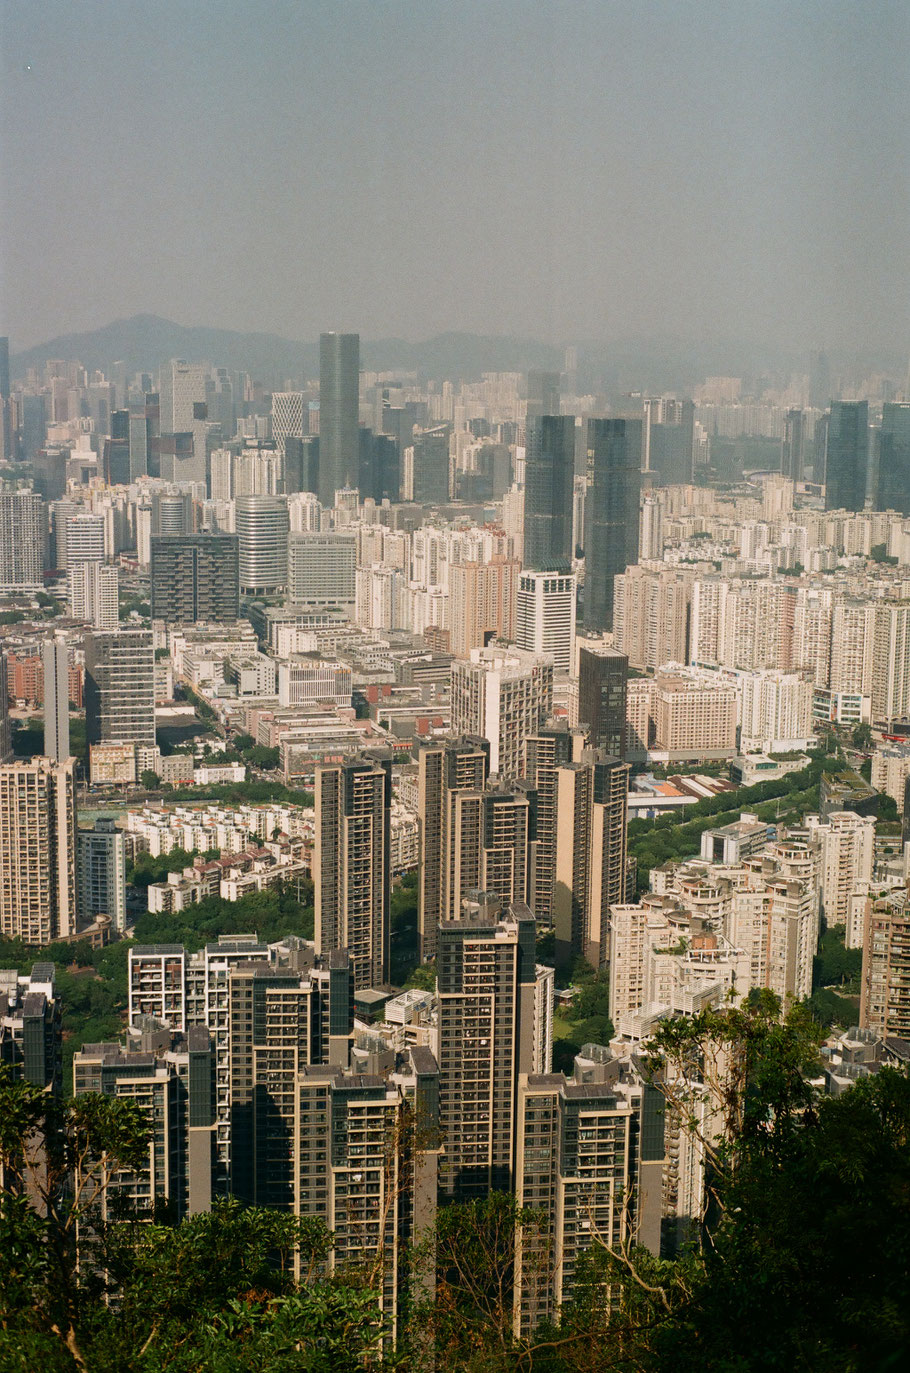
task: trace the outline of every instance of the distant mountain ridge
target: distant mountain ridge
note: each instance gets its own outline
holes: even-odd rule
[[[155,371],[162,363],[178,356],[188,361],[203,361],[235,371],[242,370],[270,385],[279,385],[288,377],[318,377],[318,340],[307,342],[293,341],[274,334],[183,326],[154,315],[140,314],[93,330],[60,336],[10,357],[13,377],[22,377],[29,367],[43,367],[48,359],[78,360],[88,369],[108,372],[113,361],[124,361],[128,372]],[[525,371],[531,368],[560,369],[564,357],[560,350],[537,341],[449,332],[415,345],[396,338],[361,342],[361,365],[368,370],[414,372],[430,378],[472,379],[488,371]]]
[[[12,378],[23,378],[28,367],[42,368],[49,358],[77,359],[88,369],[108,372],[113,362],[123,360],[129,374],[141,371],[155,372],[162,363],[177,357],[246,372],[268,387],[280,387],[288,379],[318,377],[318,340],[295,341],[270,333],[183,326],[151,314],[139,314],[90,331],[63,335],[11,356]],[[669,335],[629,336],[608,341],[578,341],[578,389],[618,397],[629,392],[687,391],[710,375],[738,376],[750,383],[776,377],[778,385],[790,375],[807,372],[808,354],[784,351],[733,338],[689,339]],[[367,371],[413,372],[426,379],[479,380],[484,372],[525,372],[533,368],[561,371],[564,365],[564,350],[537,340],[448,331],[416,344],[394,338],[361,341],[361,364]],[[831,350],[832,365],[849,369],[880,368],[903,380],[907,363],[900,354],[883,352],[850,359]]]

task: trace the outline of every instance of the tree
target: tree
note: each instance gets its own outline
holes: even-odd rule
[[[145,789],[150,791],[159,789],[161,785],[161,780],[159,775],[151,769],[144,769],[140,774],[139,779],[140,785]]]

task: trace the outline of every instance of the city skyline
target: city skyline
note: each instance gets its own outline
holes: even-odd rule
[[[892,210],[907,179],[908,149],[902,131],[910,80],[902,60],[910,23],[906,7],[883,0],[861,10],[842,4],[740,6],[734,18],[717,4],[597,5],[395,5],[222,5],[220,25],[167,0],[127,13],[105,5],[17,7],[0,6],[3,34],[4,200],[3,323],[16,349],[134,312],[153,311],[185,321],[314,338],[325,326],[412,339],[448,330],[537,337],[555,343],[661,332],[738,337],[779,347],[910,347],[907,301],[889,284],[909,255],[906,222]],[[67,121],[80,131],[80,158],[59,137],[59,70],[91,70],[103,42],[108,82],[73,81],[67,92]],[[59,236],[58,205],[67,208],[66,247]]]

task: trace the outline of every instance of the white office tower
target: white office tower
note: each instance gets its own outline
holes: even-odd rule
[[[663,552],[663,513],[661,503],[655,495],[644,496],[641,509],[640,542],[640,557],[641,561],[660,560]]]
[[[310,604],[316,606],[341,605],[352,608],[355,600],[355,582],[357,563],[357,536],[355,531],[337,531],[291,533],[289,540],[288,571],[288,599],[297,604]]]
[[[519,580],[515,641],[518,647],[528,652],[552,657],[556,673],[570,674],[574,664],[575,651],[577,583],[575,575],[541,571],[521,572]]]
[[[90,623],[96,630],[113,630],[118,627],[119,619],[118,590],[118,572],[115,566],[93,561],[78,564],[68,570],[68,593],[69,613],[72,618]]]
[[[67,516],[56,521],[57,563],[59,568],[66,570],[83,562],[104,561],[106,555],[105,520],[103,515],[86,512]]]
[[[552,710],[554,668],[550,659],[520,649],[495,645],[472,650],[469,661],[453,661],[451,673],[451,728],[454,736],[473,735],[486,738],[490,745],[490,772],[515,779],[524,775],[526,740],[543,726]]]
[[[288,569],[288,539],[289,525],[287,501],[283,496],[248,495],[237,497],[235,504],[236,532],[239,538],[240,591],[249,594],[264,594],[276,591],[286,586]]]
[[[161,366],[159,384],[159,430],[161,434],[191,433],[194,420],[204,418],[210,369],[207,364],[191,364],[179,358]]]
[[[283,462],[285,454],[285,438],[290,437],[304,437],[304,393],[299,391],[274,392],[272,396],[272,437],[277,443],[280,456]]]
[[[45,537],[44,503],[40,495],[30,491],[0,492],[0,595],[12,595],[35,592],[43,588],[43,560]]]
[[[44,753],[56,763],[65,763],[70,756],[69,705],[69,664],[67,646],[64,640],[55,638],[44,641],[42,652],[44,679]]]

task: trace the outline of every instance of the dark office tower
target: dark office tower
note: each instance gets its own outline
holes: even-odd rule
[[[363,425],[360,429],[360,460],[356,485],[362,502],[368,498],[379,504],[385,499],[398,503],[400,478],[398,446],[394,438],[386,434],[378,434]]]
[[[47,429],[47,419],[44,395],[22,395],[19,422],[19,457],[28,463],[40,449],[44,447]]]
[[[3,1015],[0,1019],[0,1061],[13,1081],[26,1081],[57,1096],[62,1088],[62,1005],[55,986],[56,967],[53,963],[40,962],[33,965],[30,974],[17,975],[16,969],[0,971],[0,1003],[3,1007]]]
[[[148,392],[145,396],[146,442],[146,470],[148,475],[154,477],[160,477],[161,473],[160,420],[160,398],[158,392]]]
[[[801,409],[795,408],[787,412],[781,448],[781,474],[795,482],[803,481],[807,453],[806,415]]]
[[[835,401],[831,406],[827,437],[825,472],[825,509],[844,509],[857,512],[864,509],[866,497],[869,459],[868,401]]]
[[[142,630],[122,630],[89,634],[85,637],[85,683],[86,731],[88,744],[118,742],[150,747],[155,746],[154,683],[154,655],[151,632]]]
[[[573,956],[582,955],[595,967],[604,967],[608,959],[610,906],[625,902],[626,884],[628,764],[597,750],[586,750],[580,761],[568,763],[557,769],[553,915],[558,963],[568,963]]]
[[[445,1196],[461,1200],[484,1196],[492,1189],[507,1189],[513,1184],[517,1094],[520,1074],[534,1071],[533,1060],[536,973],[534,916],[527,906],[518,904],[503,911],[499,901],[485,893],[476,893],[460,907],[456,918],[443,921],[439,931],[437,988],[439,999],[440,1133],[444,1151],[440,1159],[440,1190]]]
[[[105,440],[102,459],[105,481],[110,485],[128,485],[132,478],[130,455],[130,412],[124,409],[112,411],[110,417],[111,435]]]
[[[588,727],[592,747],[604,750],[611,755],[624,758],[626,750],[626,707],[628,672],[628,656],[622,653],[599,645],[590,647],[579,646],[578,718],[580,725]]]
[[[694,403],[690,400],[680,400],[670,397],[645,398],[644,402],[642,467],[654,474],[653,480],[663,485],[691,483],[693,477],[694,451]]]
[[[315,907],[315,939],[317,951],[322,954],[341,949],[350,951],[355,990],[380,986],[388,980],[389,943],[391,754],[376,749],[334,764],[317,764],[315,787],[316,825],[314,851]]]
[[[823,350],[810,353],[808,403],[811,408],[826,410],[831,403],[833,396],[830,366],[827,355]]]
[[[168,623],[229,622],[236,620],[239,614],[239,541],[237,535],[217,534],[195,534],[197,535],[151,536],[151,617]]]
[[[642,420],[617,418],[613,419],[593,419],[588,421],[587,486],[585,505],[585,559],[584,623],[589,630],[608,631],[613,628],[614,578],[639,560],[639,511],[641,478]]]
[[[523,564],[526,569],[570,571],[573,557],[573,517],[575,422],[572,416],[547,415],[529,421],[526,442]]]
[[[537,370],[529,370],[527,377],[527,420],[539,418],[545,416],[558,416],[560,411],[560,373]]]
[[[9,340],[7,336],[0,336],[0,400],[8,401],[11,393],[10,384],[9,349]]]
[[[536,794],[536,852],[531,881],[530,905],[540,929],[552,928],[557,823],[556,810],[556,788],[557,770],[560,766],[580,759],[588,741],[587,730],[580,728],[572,728],[564,721],[556,721],[547,725],[527,739],[525,774],[528,785]]]
[[[303,437],[287,436],[285,442],[284,470],[285,474],[285,494],[289,495],[301,492],[308,492],[319,495],[319,435],[308,435]]]
[[[435,958],[438,926],[445,910],[445,897],[448,886],[446,867],[452,848],[450,836],[454,794],[459,791],[482,792],[489,773],[489,742],[482,738],[468,736],[460,738],[434,741],[419,745],[418,753],[418,804],[420,853],[418,907],[418,922],[420,957],[425,962]]]
[[[359,464],[359,334],[323,333],[320,338],[320,399],[319,422],[320,451],[319,498],[324,507],[333,508],[335,501],[335,490],[356,485]]]
[[[400,501],[401,464],[399,443],[391,436],[386,434],[375,434],[373,438],[374,489],[373,498],[379,503],[386,499],[394,505]]]
[[[874,496],[874,510],[895,510],[904,515],[910,515],[910,403],[887,402],[883,405],[881,429],[879,436],[877,481]]]
[[[449,498],[449,452],[450,426],[444,425],[413,436],[413,441],[404,451],[402,465],[402,499],[423,505],[445,504]]]

